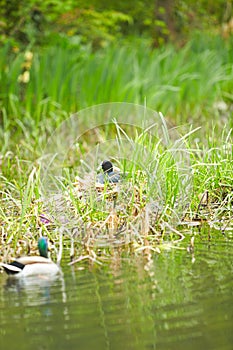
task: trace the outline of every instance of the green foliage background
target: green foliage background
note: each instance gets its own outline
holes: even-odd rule
[[[23,132],[24,136],[29,129],[32,137],[35,141],[41,129],[53,129],[71,113],[95,104],[116,101],[146,104],[153,109],[160,110],[177,124],[199,122],[216,119],[220,125],[227,123],[232,126],[232,118],[228,116],[232,109],[232,46],[233,21],[232,12],[232,1],[214,0],[139,0],[135,1],[81,0],[20,0],[0,0],[0,122],[2,137],[1,142],[6,149],[10,140]]]
[[[42,1],[34,0],[0,0],[0,41],[4,43],[10,39],[16,43],[25,45],[32,44],[46,45],[65,37],[72,40],[79,40],[83,43],[90,43],[94,49],[104,47],[109,43],[124,38],[134,36],[142,36],[150,39],[152,45],[157,46],[171,40],[186,40],[195,29],[215,31],[232,18],[232,2],[224,0],[194,0],[139,0],[135,1],[131,0],[126,1],[122,0],[90,0],[86,1],[80,0],[46,0]]]

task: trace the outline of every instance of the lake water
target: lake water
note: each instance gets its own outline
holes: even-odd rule
[[[195,249],[193,254],[186,252],[190,236],[174,248],[164,250],[159,254],[154,252],[149,260],[145,257],[126,254],[123,258],[119,258],[117,250],[111,261],[101,266],[83,262],[70,266],[63,261],[63,276],[51,281],[44,279],[13,280],[0,273],[0,350],[16,350],[100,349],[154,349],[175,350],[180,349],[233,350],[233,235],[230,231],[225,236],[216,231],[211,231],[211,237],[205,232],[195,237]]]

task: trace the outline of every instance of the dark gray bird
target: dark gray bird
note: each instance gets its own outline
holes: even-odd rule
[[[107,182],[112,183],[118,183],[121,179],[121,174],[118,172],[113,170],[113,164],[108,160],[104,160],[101,165],[102,166],[103,174],[99,174],[97,177],[97,182],[101,184],[103,184]]]

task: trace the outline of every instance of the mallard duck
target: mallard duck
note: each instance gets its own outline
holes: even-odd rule
[[[52,260],[48,258],[48,242],[46,237],[41,237],[38,242],[38,247],[40,256],[31,256],[21,257],[8,264],[6,263],[1,263],[0,266],[2,266],[7,274],[15,277],[22,276],[48,275],[54,275],[61,271],[59,268]]]
[[[106,182],[113,183],[117,183],[121,180],[121,176],[120,172],[116,171],[114,171],[113,166],[113,164],[108,160],[104,160],[101,165],[103,172],[103,174],[99,174],[97,177],[97,182],[101,184],[103,184]]]

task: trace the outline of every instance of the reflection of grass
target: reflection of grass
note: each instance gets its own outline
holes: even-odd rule
[[[152,51],[145,47],[113,47],[94,54],[84,50],[80,51],[74,48],[51,47],[40,53],[34,53],[30,67],[29,81],[21,82],[17,79],[22,72],[22,64],[25,60],[24,55],[12,56],[6,47],[1,49],[0,74],[1,89],[0,140],[1,151],[0,166],[0,192],[1,256],[5,257],[8,251],[3,246],[9,242],[9,253],[21,254],[29,249],[28,242],[36,242],[39,232],[46,234],[53,240],[58,241],[57,233],[39,221],[39,214],[46,212],[39,188],[40,156],[48,137],[59,124],[73,112],[94,104],[112,101],[120,101],[144,104],[145,100],[148,106],[162,111],[175,123],[192,121],[197,125],[201,124],[210,125],[209,119],[217,118],[215,131],[208,133],[204,126],[201,134],[197,133],[187,138],[186,143],[191,159],[191,168],[193,172],[193,189],[190,195],[191,205],[188,209],[183,201],[178,217],[187,220],[205,220],[216,226],[226,227],[232,225],[232,175],[233,171],[232,136],[230,129],[232,121],[231,111],[233,83],[232,60],[233,55],[232,47],[216,39],[201,47],[195,40],[177,52],[172,46]],[[104,142],[110,135],[120,146],[124,135],[126,140],[149,150],[147,158],[141,155],[145,168],[141,167],[137,161],[140,157],[140,147],[133,151],[131,162],[123,158],[115,161],[122,171],[128,172],[127,178],[120,190],[107,184],[103,189],[88,188],[74,179],[76,172],[76,167],[80,160],[71,154],[71,167],[64,172],[65,195],[71,206],[69,210],[74,221],[75,231],[75,240],[85,242],[85,248],[94,246],[98,238],[100,244],[117,241],[119,244],[132,243],[142,246],[148,244],[154,247],[166,240],[177,240],[179,235],[175,228],[177,204],[181,202],[180,191],[182,186],[174,159],[156,140],[136,129],[131,133],[130,128],[117,126],[117,131],[109,123],[108,130],[91,130],[92,135],[86,134],[77,146],[78,150],[84,157],[95,143]],[[150,174],[156,174],[152,182]]]

